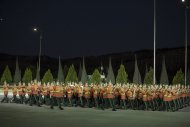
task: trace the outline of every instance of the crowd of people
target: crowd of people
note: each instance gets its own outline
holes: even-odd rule
[[[84,107],[102,109],[102,110],[110,108],[114,111],[118,109],[126,109],[124,110],[131,109],[135,110],[170,111],[176,111],[186,106],[190,105],[190,86],[186,86],[178,84],[179,85],[150,85],[142,84],[144,85],[130,84],[117,84],[113,85],[112,83],[98,84],[91,84],[73,83],[69,83],[65,84],[57,82],[45,83],[37,82],[36,80],[26,84],[22,83],[14,84],[13,86],[9,86],[5,81],[3,87],[4,97],[1,101],[1,103],[6,102],[25,104],[27,104],[31,106],[34,105],[41,107],[41,105],[47,105],[52,109],[57,105],[61,111],[66,107],[78,107],[76,106]],[[8,96],[11,91],[13,96],[11,98]]]

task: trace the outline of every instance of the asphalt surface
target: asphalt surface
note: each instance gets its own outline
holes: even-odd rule
[[[39,107],[35,106],[29,106],[24,104],[4,103],[0,103],[0,127],[60,127],[58,126],[67,127],[145,127],[143,126],[150,127],[190,127],[190,112],[190,108],[187,107],[177,112],[171,112],[149,111],[125,110],[110,111],[111,109],[104,110],[104,111],[92,108],[69,107],[65,107],[64,110],[59,110],[57,106],[53,110],[46,106]]]

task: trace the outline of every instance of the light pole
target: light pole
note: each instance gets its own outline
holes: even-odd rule
[[[181,0],[181,3],[184,5],[185,9],[185,82],[184,80],[186,86],[187,84],[187,48],[188,44],[187,35],[188,30],[187,32],[187,19],[188,21],[187,17],[187,13],[188,9],[190,6],[190,1],[188,0]]]
[[[156,0],[154,0],[154,69],[153,80],[153,84],[156,84]]]
[[[40,66],[41,54],[41,49],[42,37],[42,32],[39,31],[39,29],[35,27],[33,29],[34,32],[40,32],[40,44],[39,55],[39,73],[40,71]]]

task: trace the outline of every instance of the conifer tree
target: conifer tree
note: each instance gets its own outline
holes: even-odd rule
[[[42,80],[43,83],[53,82],[54,78],[53,80],[53,76],[50,69],[48,69],[45,73]]]
[[[101,81],[101,75],[99,71],[97,70],[99,69],[95,69],[92,75],[90,82],[95,84],[99,84]]]
[[[7,83],[11,83],[12,81],[12,76],[9,68],[7,64],[7,66],[5,68],[1,77],[1,82],[2,84],[5,80]]]
[[[65,82],[64,81],[63,71],[60,58],[59,56],[59,64],[58,73],[57,80],[61,82]]]
[[[144,83],[145,84],[149,85],[153,85],[153,69],[154,68],[150,67],[149,71],[145,74]]]
[[[178,71],[177,72],[173,79],[172,84],[175,84],[173,85],[178,84],[184,84],[184,74],[181,69]]]
[[[121,64],[119,69],[118,72],[116,79],[116,83],[120,83],[123,84],[128,82],[128,75],[125,70],[125,68],[123,64]]]
[[[136,55],[135,56],[135,66],[133,78],[133,83],[140,84],[142,83],[141,79],[141,75],[138,67]]]
[[[87,82],[88,80],[88,79],[85,66],[85,61],[83,56],[83,65],[82,70],[81,81],[83,84]]]
[[[17,83],[21,81],[21,73],[19,68],[18,59],[17,57],[16,61],[16,65],[14,77],[14,82]]]
[[[76,71],[73,64],[72,64],[69,69],[68,72],[68,73],[65,80],[66,84],[68,82],[78,82],[78,79]]]
[[[23,76],[22,81],[25,83],[27,83],[32,81],[32,72],[30,68],[26,68]]]
[[[169,84],[168,76],[165,62],[165,57],[163,57],[162,66],[161,75],[160,80],[160,84]]]
[[[115,84],[115,77],[112,66],[111,61],[111,57],[109,57],[109,65],[107,79],[106,77],[107,82],[110,82],[110,80],[112,84]]]

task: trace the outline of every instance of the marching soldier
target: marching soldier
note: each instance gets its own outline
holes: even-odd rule
[[[113,85],[110,83],[109,83],[106,90],[107,94],[107,97],[109,101],[110,106],[112,107],[112,111],[116,111],[115,107],[114,98]]]
[[[93,98],[95,103],[94,103],[97,108],[99,108],[99,97],[98,99],[99,95],[99,90],[98,85],[94,84],[92,90]]]
[[[42,91],[43,85],[42,87],[41,82],[38,82],[38,87],[37,92],[38,90],[38,97],[39,105],[40,107],[42,103],[43,105],[43,101],[42,94],[43,96]]]
[[[12,102],[15,102],[16,104],[17,100],[17,96],[16,98],[17,94],[17,87],[15,83],[12,88],[13,98]]]
[[[22,85],[22,94],[23,102],[26,104],[27,99],[26,101],[26,95],[25,97],[26,93],[26,87],[24,82]]]
[[[56,100],[60,110],[63,110],[62,106],[61,106],[63,94],[63,89],[61,85],[60,86],[58,81],[55,87],[54,85],[54,96]]]
[[[83,90],[84,96],[84,97],[86,101],[87,106],[90,107],[90,89],[87,83],[86,83]]]
[[[2,99],[1,103],[5,101],[7,103],[8,103],[8,99],[9,101],[8,96],[9,84],[5,83],[7,82],[5,80],[3,87],[4,94],[4,98]]]
[[[42,92],[44,99],[43,98],[43,103],[48,105],[48,85],[47,87],[46,83],[44,83],[42,88]],[[48,84],[49,86],[49,81]]]
[[[126,89],[124,85],[119,89],[120,99],[120,101],[121,109],[123,104],[125,110],[126,108],[127,110],[126,103],[126,96],[125,92],[127,91],[125,91]]]
[[[80,84],[76,86],[77,88],[76,87],[78,99],[80,103],[81,106],[83,107],[84,106],[83,101],[83,97],[82,99],[83,95],[83,88],[82,83],[78,83]]]
[[[143,89],[141,84],[138,89],[138,93],[137,91],[138,95],[137,93],[137,99],[139,103],[138,107],[139,106],[138,108],[140,108],[141,105],[143,105]]]
[[[18,90],[19,97],[20,99],[19,100],[22,105],[24,100],[23,95],[23,91],[21,82],[19,82],[19,84],[17,88]]]
[[[142,95],[143,99],[142,97],[144,103],[145,109],[146,110],[148,110],[148,102],[147,89],[145,84],[142,89],[142,92],[141,90],[143,97]]]
[[[129,102],[132,109],[134,109],[134,99],[135,99],[133,95],[134,94],[134,90],[133,90],[132,86],[129,86],[129,89],[127,91],[127,97]]]
[[[167,87],[169,86],[165,86],[164,98],[163,99],[165,107],[165,110],[168,111],[170,110],[168,109],[172,110],[171,107],[171,102],[170,104],[172,97],[172,95],[169,88]]]
[[[29,105],[32,106],[32,91],[31,84],[29,82],[27,88],[26,86],[26,91],[28,95],[28,99],[27,99],[26,103],[29,102]]]
[[[54,92],[55,88],[54,84],[52,82],[49,88],[50,94],[50,108],[53,109],[55,96]]]
[[[163,89],[162,85],[160,85],[157,91],[158,91],[158,98],[159,96],[158,101],[159,107],[160,109],[158,110],[164,110],[164,104],[163,100],[164,94],[164,87]]]
[[[36,80],[35,81],[33,87],[32,85],[32,89],[33,93],[32,91],[33,95],[33,103],[34,101],[37,105],[37,106],[41,107],[39,100],[39,93],[38,84]]]
[[[72,87],[70,82],[66,88],[68,101],[69,101],[69,105],[72,106],[73,106],[72,98],[73,94],[73,92]]]

